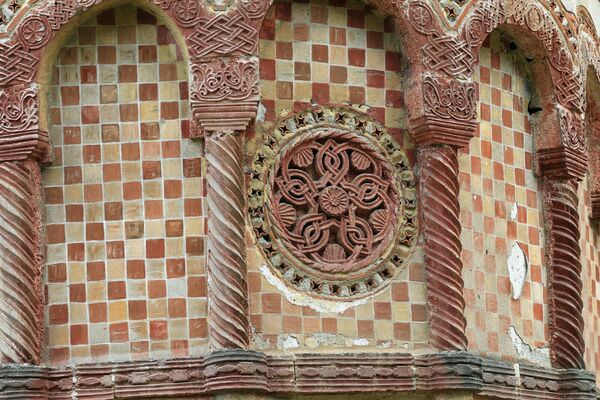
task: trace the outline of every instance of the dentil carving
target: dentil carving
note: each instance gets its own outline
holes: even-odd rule
[[[416,193],[413,173],[405,154],[381,126],[363,114],[347,109],[318,108],[306,110],[279,123],[254,158],[250,188],[249,208],[257,242],[272,266],[281,277],[298,289],[322,296],[337,298],[365,295],[383,286],[408,257],[415,237],[416,227]]]

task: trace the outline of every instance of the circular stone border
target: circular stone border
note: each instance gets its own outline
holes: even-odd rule
[[[248,206],[249,216],[256,243],[274,274],[295,289],[317,297],[342,300],[352,300],[366,296],[379,291],[389,283],[399,270],[403,270],[412,252],[417,235],[417,199],[414,173],[405,152],[395,140],[388,134],[383,126],[363,113],[349,108],[318,107],[304,110],[277,122],[274,128],[269,131],[260,147],[256,150],[251,165]],[[278,237],[277,228],[273,226],[265,206],[269,204],[269,179],[274,167],[286,146],[311,132],[323,130],[349,132],[370,143],[380,151],[393,170],[394,182],[398,192],[397,219],[391,240],[378,258],[364,269],[368,272],[334,276],[326,276],[318,273],[311,273],[309,268],[296,258]]]

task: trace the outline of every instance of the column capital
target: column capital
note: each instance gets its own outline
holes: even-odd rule
[[[225,130],[236,131],[245,131],[249,123],[256,115],[259,99],[258,61],[256,57],[246,58],[214,59],[198,62],[192,67],[191,104],[194,118],[201,127],[204,135],[208,135],[212,132]]]
[[[0,162],[24,160],[30,158],[38,160],[48,160],[50,150],[48,134],[39,128],[39,111],[37,89],[36,85],[16,85],[0,89]]]
[[[417,113],[409,122],[409,129],[418,145],[422,146],[433,145],[449,145],[456,148],[466,147],[477,130],[477,86],[470,80],[464,80],[426,73],[419,77],[417,84],[418,96],[411,108]]]

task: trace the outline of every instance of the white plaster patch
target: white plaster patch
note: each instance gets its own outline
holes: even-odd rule
[[[261,103],[259,103],[257,111],[256,120],[258,122],[264,122],[265,117],[267,109],[266,111],[266,107]]]
[[[314,298],[304,293],[294,290],[289,287],[279,278],[272,273],[268,266],[262,265],[259,269],[268,282],[282,292],[289,302],[296,305],[309,307],[315,311],[321,313],[341,313],[350,308],[365,304],[368,300],[365,298],[352,301],[334,301]]]
[[[551,367],[550,358],[549,348],[545,347],[541,348],[533,348],[528,344],[524,342],[522,338],[518,334],[514,326],[510,326],[508,332],[509,335],[516,350],[518,355],[522,358],[530,362],[546,367]]]
[[[515,301],[521,296],[528,270],[528,263],[525,254],[517,242],[514,242],[511,248],[510,254],[507,258],[507,262],[510,282],[511,282],[512,297]]]
[[[289,335],[279,335],[278,338],[278,348],[285,350],[297,348],[299,347],[299,342],[297,338],[293,336]]]
[[[355,347],[356,346],[368,346],[369,344],[369,343],[368,339],[362,338],[360,339],[354,339],[353,343]]]
[[[520,365],[517,363],[516,362],[513,366],[514,368],[514,372],[516,380],[516,385],[514,386],[519,386],[521,385],[520,372]]]
[[[513,203],[510,214],[510,219],[511,221],[515,221],[517,217],[518,213],[518,206],[516,202],[514,203]]]

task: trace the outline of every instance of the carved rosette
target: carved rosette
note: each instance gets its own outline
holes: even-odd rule
[[[457,150],[449,146],[441,147],[425,147],[419,151],[420,199],[424,211],[421,222],[424,240],[424,255],[427,274],[428,304],[430,311],[431,342],[436,348],[446,350],[465,350],[467,345],[466,330],[466,320],[464,314],[465,303],[463,293],[462,262],[460,258],[462,247],[460,237],[461,229],[459,217],[460,207],[458,199],[459,191]]]
[[[545,179],[545,196],[547,219],[549,236],[547,246],[547,255],[550,274],[549,281],[549,290],[551,342],[550,350],[553,366],[559,368],[570,368],[585,369],[584,354],[585,345],[583,335],[584,322],[582,315],[583,305],[582,296],[581,265],[579,239],[580,234],[578,225],[579,221],[578,209],[577,184],[576,180],[565,180]]]
[[[249,212],[257,243],[274,271],[292,286],[300,290],[322,297],[342,299],[364,296],[384,286],[395,274],[410,254],[416,234],[416,191],[413,173],[405,153],[380,125],[363,114],[349,109],[318,108],[304,111],[279,123],[255,155],[252,167],[252,178],[249,190]]]

